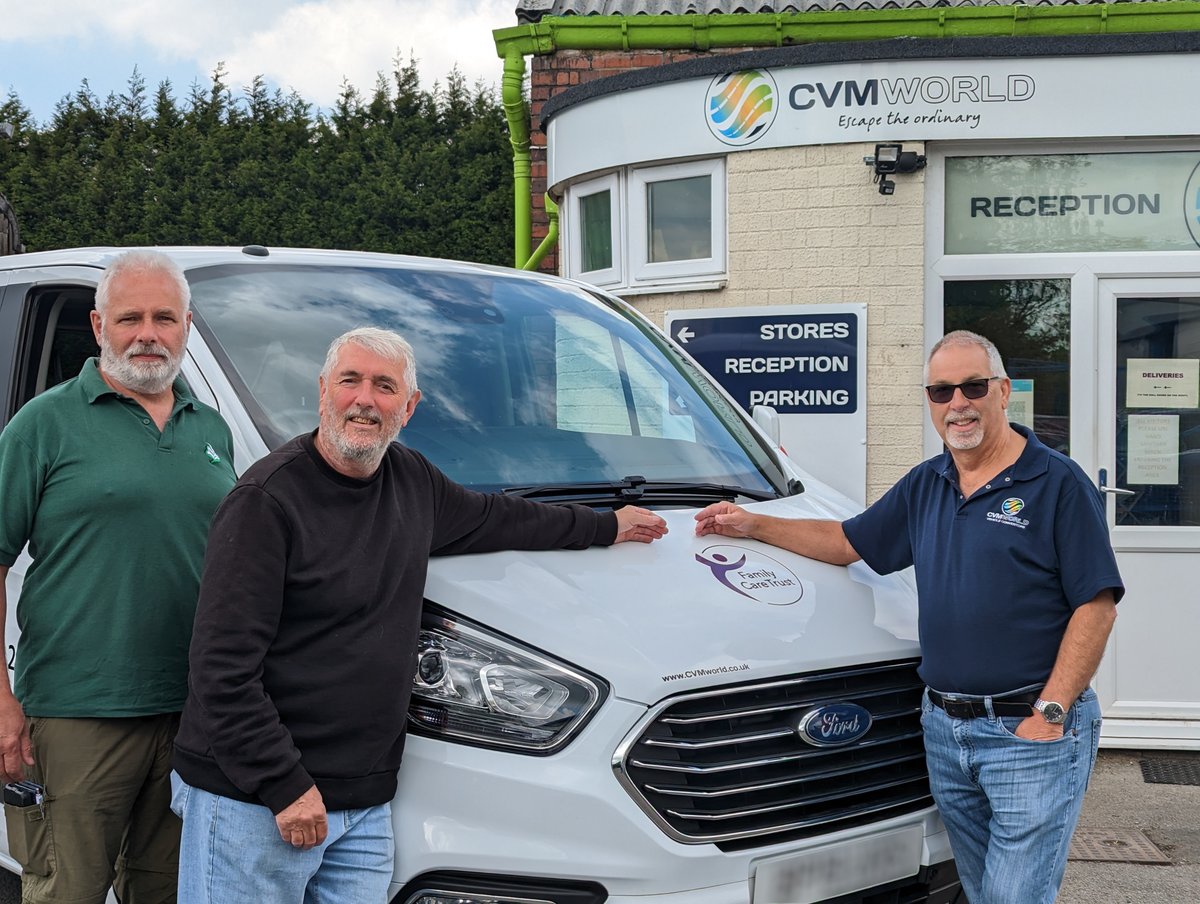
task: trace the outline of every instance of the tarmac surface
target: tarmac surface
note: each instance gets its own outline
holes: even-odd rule
[[[1080,853],[1081,839],[1141,832],[1170,862],[1162,864],[1136,863],[1070,859],[1057,904],[1200,904],[1200,785],[1149,783],[1144,781],[1141,760],[1145,758],[1176,763],[1190,772],[1200,771],[1200,754],[1101,750],[1086,797],[1072,849],[1072,857]],[[1116,839],[1109,844],[1115,857],[1128,852],[1127,846]]]
[[[1200,772],[1200,754],[1101,750],[1085,801],[1066,874],[1057,904],[1200,904],[1200,785],[1151,783],[1145,782],[1141,762],[1145,758],[1179,764],[1186,774]],[[19,880],[14,876],[0,869],[0,904],[19,904]],[[1161,854],[1168,862],[1155,864],[1073,858],[1081,856],[1137,857],[1148,860]]]

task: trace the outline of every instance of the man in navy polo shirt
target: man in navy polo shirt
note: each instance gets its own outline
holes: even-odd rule
[[[782,519],[754,513],[723,501],[698,512],[696,533],[753,538],[832,564],[863,561],[881,575],[915,565],[919,596],[920,674],[928,687],[922,717],[931,788],[946,825],[964,888],[971,904],[1041,904],[1054,901],[1064,873],[1069,844],[1095,758],[1101,721],[1098,700],[1088,685],[1099,664],[1123,592],[1099,491],[1072,460],[1042,444],[1032,432],[1006,420],[1011,385],[995,345],[978,334],[958,330],[945,336],[933,347],[925,370],[930,416],[948,451],[915,467],[867,511],[846,521]]]

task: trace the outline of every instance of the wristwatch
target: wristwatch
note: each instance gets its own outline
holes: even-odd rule
[[[1040,712],[1045,721],[1051,724],[1061,725],[1065,722],[1066,712],[1063,706],[1059,703],[1038,698],[1034,703],[1033,707],[1036,711]]]

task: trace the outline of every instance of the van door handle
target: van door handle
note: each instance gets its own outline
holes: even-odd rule
[[[1136,491],[1117,487],[1112,487],[1106,486],[1107,480],[1107,469],[1100,469],[1099,474],[1099,489],[1102,493],[1106,493],[1116,495],[1129,495],[1127,496],[1137,495]]]

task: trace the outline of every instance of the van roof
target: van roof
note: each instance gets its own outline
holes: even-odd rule
[[[318,264],[328,266],[356,266],[369,265],[465,272],[487,272],[553,280],[552,276],[491,265],[422,257],[358,251],[282,248],[248,245],[239,247],[203,246],[145,246],[142,250],[155,250],[170,256],[185,270],[221,264],[241,263],[285,262],[291,264]],[[67,266],[106,268],[116,256],[135,248],[98,246],[26,253],[0,257],[0,271]]]

